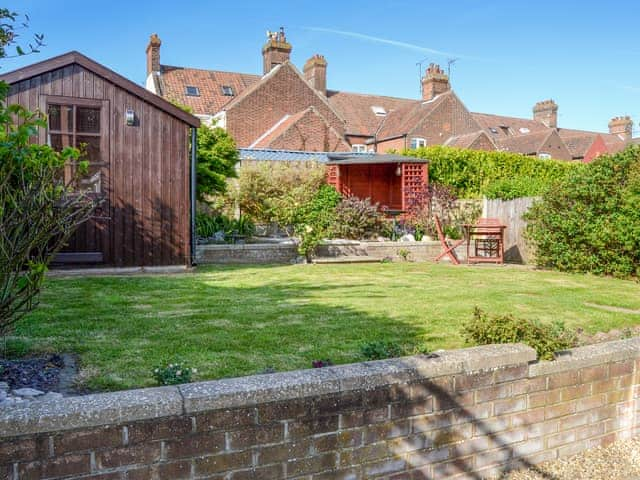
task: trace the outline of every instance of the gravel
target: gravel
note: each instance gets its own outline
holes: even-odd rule
[[[596,480],[600,479],[613,480],[640,480],[640,436],[633,439],[617,441],[606,447],[594,448],[577,455],[559,460],[538,465],[534,468],[512,472],[502,477],[503,480]]]

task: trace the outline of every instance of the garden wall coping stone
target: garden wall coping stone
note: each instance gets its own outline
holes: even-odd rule
[[[553,361],[545,361],[532,365],[529,370],[529,376],[534,377],[563,372],[569,370],[597,365],[608,362],[612,362],[626,360],[640,357],[640,336],[628,339],[599,343],[576,348],[556,353],[556,359]]]
[[[7,437],[51,431],[55,431],[150,419],[183,414],[183,400],[177,387],[157,387],[150,388],[65,398],[61,401],[33,402],[0,409],[0,437]]]

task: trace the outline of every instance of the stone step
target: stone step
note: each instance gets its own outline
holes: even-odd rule
[[[362,255],[360,256],[347,256],[325,257],[318,257],[313,259],[313,264],[338,264],[361,263],[380,263],[380,259],[373,257]]]

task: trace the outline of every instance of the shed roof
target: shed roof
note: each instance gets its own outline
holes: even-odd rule
[[[74,64],[77,64],[98,75],[136,96],[195,128],[200,127],[200,120],[196,117],[175,106],[163,98],[152,93],[128,79],[80,53],[75,50],[67,53],[0,75],[0,81],[4,81],[10,85],[36,76]]]
[[[361,153],[348,153],[340,154],[330,153],[327,155],[328,159],[327,165],[340,165],[363,164],[374,164],[397,163],[429,163],[428,159],[424,159],[393,154]]]

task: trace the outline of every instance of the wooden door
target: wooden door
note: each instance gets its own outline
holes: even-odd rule
[[[110,263],[110,219],[109,150],[109,101],[93,100],[68,97],[46,96],[41,107],[48,114],[48,125],[46,142],[55,149],[59,151],[67,147],[75,147],[81,151],[81,160],[88,161],[88,169],[80,178],[76,188],[87,191],[99,203],[93,216],[76,230],[54,261],[54,263],[88,265]],[[65,181],[70,180],[76,174],[77,162],[70,162],[65,168]]]

